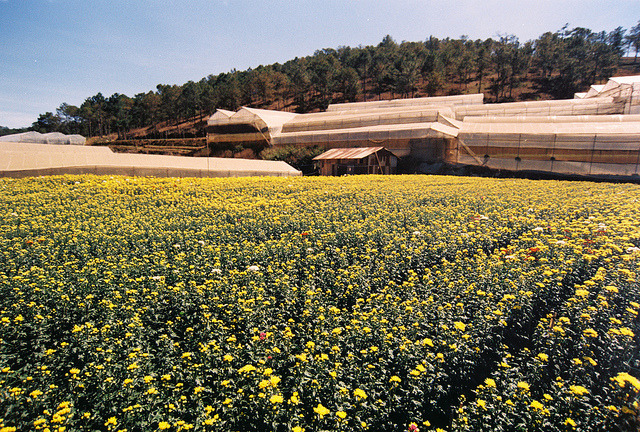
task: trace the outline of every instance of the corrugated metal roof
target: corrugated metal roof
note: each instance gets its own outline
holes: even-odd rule
[[[377,152],[381,150],[387,150],[383,147],[362,147],[358,148],[335,148],[327,151],[316,157],[312,160],[322,160],[345,159],[361,159]]]

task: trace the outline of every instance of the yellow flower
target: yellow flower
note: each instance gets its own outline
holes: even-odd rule
[[[626,373],[619,373],[616,377],[612,378],[617,382],[620,387],[624,387],[627,382],[633,386],[636,390],[640,391],[640,381],[636,378],[625,372]]]
[[[548,355],[544,353],[539,353],[537,356],[537,358],[544,362],[546,362],[548,359]]]
[[[397,383],[401,382],[401,380],[397,375],[396,377],[395,375],[390,378],[389,382],[399,382]]]
[[[282,395],[281,395],[277,394],[279,395],[274,395],[269,399],[272,404],[283,403],[283,399]]]
[[[321,417],[330,413],[330,410],[329,410],[321,404],[319,403],[317,407],[313,408],[313,411]]]
[[[530,387],[528,383],[520,381],[519,383],[518,381],[517,387],[521,389],[526,392],[528,392],[530,389]]]
[[[455,327],[456,328],[461,331],[465,331],[466,325],[464,323],[457,321],[453,323]]]
[[[494,388],[496,387],[496,384],[494,380],[490,378],[486,378],[484,382],[487,387]]]
[[[361,389],[358,388],[354,390],[354,396],[358,398],[359,399],[366,399],[367,397],[366,393]]]
[[[277,376],[271,376],[270,378],[270,382],[271,386],[276,387],[279,383],[281,380],[281,378]]]
[[[232,399],[228,398],[226,398],[223,402],[224,405],[227,405],[231,403],[232,401]]]
[[[621,327],[623,328],[619,328],[620,334],[621,334],[625,336],[633,337],[634,335],[634,333],[627,327]]]
[[[570,388],[571,392],[575,394],[576,395],[581,396],[589,393],[588,389],[582,386],[571,385]]]
[[[231,362],[233,360],[233,356],[229,354],[227,354],[223,356],[223,360],[229,362]]]
[[[594,338],[598,336],[598,333],[594,330],[590,328],[585,330],[584,330],[583,334],[588,337],[594,337]]]
[[[337,411],[336,414],[340,419],[342,419],[346,418],[347,415],[346,412],[342,411]]]
[[[295,426],[292,430],[292,432],[304,432],[304,429],[303,428],[299,426]]]
[[[110,417],[105,423],[104,425],[107,426],[112,425],[116,425],[117,421],[116,417]]]
[[[486,410],[486,401],[481,399],[477,399],[476,402],[477,405],[482,408]]]
[[[536,400],[533,400],[529,406],[537,410],[543,410],[544,408],[543,404]]]
[[[165,430],[170,428],[171,427],[170,423],[169,423],[165,421],[161,421],[160,423],[159,421],[158,428],[161,430]]]
[[[238,372],[241,373],[247,373],[256,371],[256,369],[254,366],[250,365],[246,365],[239,369],[238,368]]]
[[[567,418],[565,421],[565,425],[569,425],[575,428],[576,424],[574,420],[570,418]]]

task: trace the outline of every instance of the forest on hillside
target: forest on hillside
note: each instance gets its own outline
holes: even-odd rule
[[[567,28],[542,34],[538,39],[521,43],[516,36],[505,35],[495,39],[473,40],[463,36],[458,39],[428,37],[424,42],[397,42],[388,35],[376,46],[345,47],[322,49],[309,56],[242,71],[234,70],[178,85],[157,84],[156,90],[129,96],[117,93],[107,97],[100,93],[88,98],[79,106],[63,103],[53,112],[42,113],[29,129],[45,133],[54,131],[91,137],[117,134],[117,138],[126,138],[132,130],[146,128],[146,134],[150,137],[160,124],[179,124],[188,119],[203,119],[219,108],[235,110],[242,106],[293,111],[302,113],[323,110],[331,103],[391,98],[484,92],[486,102],[500,102],[531,99],[572,98],[575,92],[584,91],[592,84],[603,81],[617,71],[623,55],[628,52],[635,53],[636,59],[640,48],[640,22],[629,31],[619,27],[609,32],[594,32],[585,28]]]

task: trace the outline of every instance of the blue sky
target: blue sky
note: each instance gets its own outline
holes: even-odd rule
[[[640,0],[634,0],[329,0],[0,0],[0,125],[12,127],[28,126],[42,113],[55,110],[62,102],[80,106],[84,99],[101,91],[106,97],[117,92],[129,95],[154,90],[157,84],[178,84],[234,69],[240,70],[311,54],[320,48],[377,44],[388,33],[396,40],[421,41],[429,36],[457,38],[464,34],[473,39],[493,37],[502,34],[514,34],[522,41],[534,39],[544,32],[559,30],[566,22],[571,27],[586,27],[594,31],[610,31],[619,26],[629,29],[640,21]]]

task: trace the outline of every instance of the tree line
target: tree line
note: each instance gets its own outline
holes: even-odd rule
[[[610,32],[595,32],[581,27],[544,33],[538,39],[521,43],[516,36],[507,35],[481,40],[472,40],[465,36],[455,39],[430,37],[422,42],[396,42],[388,35],[376,46],[341,47],[318,50],[312,55],[243,71],[234,70],[178,85],[159,84],[154,91],[129,96],[117,93],[107,97],[99,93],[88,98],[78,107],[64,103],[54,112],[42,113],[29,129],[44,132],[56,131],[87,136],[117,135],[123,139],[131,129],[152,127],[161,123],[178,125],[186,119],[205,118],[219,108],[233,110],[246,106],[306,112],[325,109],[329,103],[397,97],[485,92],[489,102],[501,102],[544,95],[553,98],[571,98],[575,92],[587,89],[589,85],[606,79],[615,72],[623,55],[628,52],[640,52],[640,22],[629,31],[619,27]],[[518,92],[526,82],[533,83],[534,95]]]

